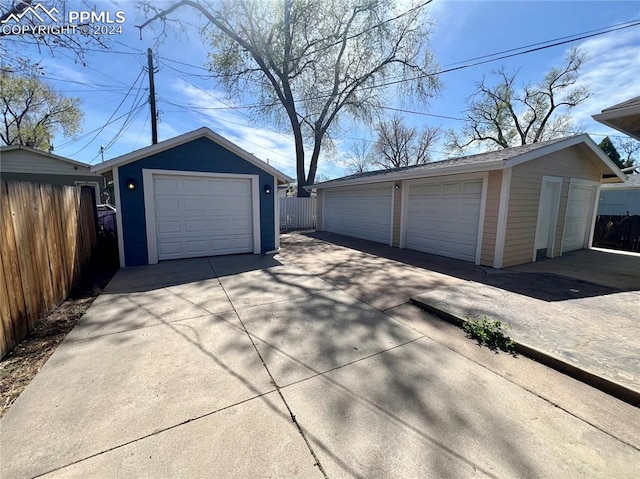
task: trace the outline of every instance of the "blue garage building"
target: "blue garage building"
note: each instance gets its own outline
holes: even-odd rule
[[[163,260],[242,253],[267,254],[279,249],[279,229],[277,185],[292,182],[291,178],[206,127],[196,130],[113,159],[92,167],[92,171],[113,177],[117,212],[118,240],[121,266],[153,264]]]

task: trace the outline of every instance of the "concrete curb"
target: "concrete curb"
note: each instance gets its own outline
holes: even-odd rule
[[[633,406],[640,407],[640,393],[617,382],[603,377],[593,372],[569,363],[562,358],[512,338],[514,342],[514,351],[582,382]],[[465,323],[465,319],[417,298],[411,297],[410,303],[447,321],[459,327]]]

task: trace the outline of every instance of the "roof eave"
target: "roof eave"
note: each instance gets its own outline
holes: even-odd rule
[[[622,127],[613,121],[628,116],[640,115],[640,102],[632,105],[622,107],[603,110],[600,114],[592,115],[593,119],[607,126],[632,137],[640,141],[640,135],[626,130]]]
[[[609,170],[617,176],[620,180],[624,182],[626,178],[624,174],[615,164],[589,136],[588,134],[580,134],[566,139],[521,155],[516,156],[507,160],[506,167],[513,167],[532,160],[575,145],[584,144],[606,165]]]
[[[444,176],[452,174],[460,174],[480,172],[502,169],[505,163],[502,159],[497,161],[483,163],[481,166],[477,165],[466,165],[438,168],[430,170],[412,170],[404,172],[382,174],[378,176],[373,176],[357,178],[349,180],[338,180],[334,182],[322,183],[306,186],[305,189],[309,190],[362,184],[379,183],[402,180],[408,180],[420,178]]]
[[[198,129],[161,142],[112,159],[91,167],[92,172],[102,173],[152,155],[171,149],[199,138],[204,137],[232,152],[270,174],[283,182],[292,182],[293,179],[253,155],[225,138],[206,127],[203,127]]]
[[[48,151],[40,150],[22,145],[9,145],[1,147],[3,151],[24,150],[45,157],[51,158],[71,164],[75,166],[79,166],[91,169],[91,165],[81,162],[49,152]]]
[[[592,115],[593,119],[611,128],[616,130],[637,140],[640,141],[640,135],[631,132],[611,121],[628,115],[618,115],[613,113],[608,113],[596,115]],[[640,115],[640,112],[636,113]]]

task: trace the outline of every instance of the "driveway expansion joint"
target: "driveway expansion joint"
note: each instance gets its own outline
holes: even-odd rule
[[[88,460],[122,448],[160,434],[177,428],[198,420],[200,420],[218,413],[259,398],[263,397],[276,391],[276,389],[271,389],[255,396],[251,397],[200,415],[185,420],[179,423],[159,429],[150,433],[111,447],[101,451],[52,469],[33,476],[33,479],[45,476],[52,473],[83,462]]]
[[[260,353],[251,335],[247,329],[238,312],[226,289],[218,277],[218,281],[234,311],[244,331],[251,343],[256,353],[276,390],[288,412],[293,423],[296,427],[300,435],[304,441],[314,461],[314,466],[316,466],[325,479],[329,478],[323,467],[318,456],[314,450],[310,442],[298,421],[290,406],[282,394],[281,389],[268,367],[264,359]],[[217,276],[214,267],[210,260],[207,261],[217,278]]]

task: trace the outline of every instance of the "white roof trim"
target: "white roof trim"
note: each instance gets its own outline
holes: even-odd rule
[[[292,182],[293,179],[253,155],[205,126],[198,129],[158,143],[109,160],[91,167],[91,171],[101,173],[136,161],[181,145],[202,137],[206,138],[212,141],[249,162],[268,173],[285,182]]]
[[[601,114],[592,115],[593,118],[598,120],[601,119],[609,120],[607,119],[618,118],[628,116],[640,113],[640,102],[632,105],[624,106],[617,108],[612,108],[603,110]]]
[[[75,166],[79,166],[87,168],[91,168],[91,165],[64,157],[45,151],[21,145],[11,145],[0,147],[0,153],[8,151],[19,150],[23,150],[44,157],[50,158],[71,164]]]
[[[417,168],[406,171],[333,181],[329,183],[310,187],[319,189],[361,184],[374,183],[428,177],[433,177],[464,173],[472,173],[503,169],[515,166],[566,148],[583,143],[592,150],[597,157],[619,178],[623,181],[627,178],[587,134],[571,137],[514,157],[507,160],[498,160],[473,164],[461,165],[455,165],[423,170]]]
[[[502,160],[487,162],[477,165],[455,165],[446,167],[423,170],[411,170],[400,172],[376,175],[377,176],[362,177],[351,179],[340,180],[324,185],[313,186],[305,188],[315,189],[316,188],[320,189],[362,184],[392,182],[394,181],[416,179],[430,177],[446,176],[455,174],[474,173],[502,169],[504,165]]]
[[[629,116],[640,114],[640,103],[629,106],[605,110],[601,114],[592,115],[593,119],[607,126],[634,138],[640,141],[640,136],[634,135],[612,122],[610,120],[618,119]]]
[[[582,134],[535,150],[512,158],[506,161],[505,167],[509,167],[516,166],[539,157],[547,155],[563,149],[583,143],[619,178],[624,182],[626,180],[626,176],[617,166],[587,134]]]

